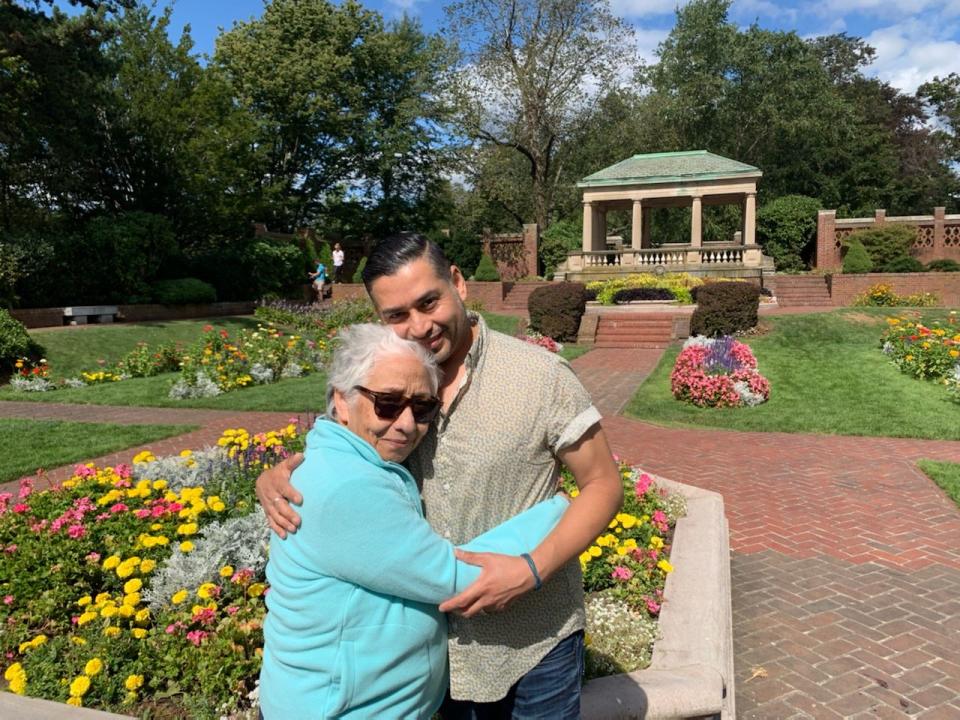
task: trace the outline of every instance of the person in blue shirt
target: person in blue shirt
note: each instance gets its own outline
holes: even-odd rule
[[[328,417],[319,419],[308,435],[304,462],[293,472],[292,483],[303,496],[300,531],[282,538],[271,535],[263,663],[260,679],[260,711],[266,720],[294,718],[431,718],[440,705],[448,685],[446,620],[437,605],[472,584],[482,569],[457,560],[454,546],[427,524],[416,481],[401,464],[427,433],[440,408],[439,371],[433,355],[417,343],[401,339],[388,327],[366,323],[343,330],[329,373],[327,389]],[[570,503],[558,495],[498,525],[462,547],[466,550],[523,556],[538,575],[528,554],[550,533]]]
[[[315,292],[316,291],[318,301],[322,301],[324,297],[324,292],[327,279],[327,270],[325,264],[318,260],[316,271],[309,273],[308,274],[312,281]]]

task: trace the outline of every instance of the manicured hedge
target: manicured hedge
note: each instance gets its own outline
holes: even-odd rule
[[[585,310],[586,300],[584,284],[563,282],[553,284],[533,290],[528,299],[528,310],[530,318],[530,327],[538,332],[560,342],[576,340],[581,318]]]
[[[474,274],[474,280],[479,281],[491,281],[493,282],[502,280],[499,273],[491,257],[487,254],[483,254]]]
[[[0,376],[5,376],[13,367],[18,358],[25,357],[31,357],[43,351],[30,337],[24,325],[13,317],[5,310],[0,307]]]
[[[617,291],[613,296],[613,302],[616,304],[628,303],[632,301],[645,301],[664,300],[671,301],[676,299],[675,294],[670,290],[666,288],[650,287],[643,287],[639,288],[625,288]]]
[[[757,325],[760,288],[752,283],[744,282],[717,282],[703,285],[697,291],[697,307],[691,318],[691,335],[703,335],[709,337],[718,337],[749,329]]]
[[[158,281],[153,284],[151,291],[154,302],[167,305],[201,304],[217,302],[216,289],[210,284],[196,278],[179,278],[175,279]]]

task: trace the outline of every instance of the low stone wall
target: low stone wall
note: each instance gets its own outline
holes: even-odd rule
[[[251,301],[240,301],[170,306],[155,304],[123,305],[117,306],[119,311],[116,320],[122,322],[136,322],[170,320],[252,314],[256,304]],[[64,324],[64,307],[53,308],[19,309],[11,311],[11,315],[29,328],[59,327]]]
[[[467,281],[467,294],[468,300],[478,300],[483,303],[485,309],[495,311],[502,309],[503,300],[514,284],[509,282],[487,282]],[[366,297],[366,290],[362,284],[333,284],[332,289],[332,299],[337,300],[361,297]]]
[[[651,666],[647,670],[596,679],[586,684],[583,691],[582,715],[585,720],[672,720],[678,718],[718,718],[732,720],[736,717],[735,701],[729,535],[722,497],[718,494],[656,477],[657,484],[687,498],[687,515],[677,522],[670,558],[675,570],[668,578],[659,623],[661,638],[655,643]]]
[[[14,720],[126,720],[133,716],[118,715],[80,707],[74,707],[66,704],[33,698],[20,696],[5,692],[0,692],[0,718]]]
[[[936,294],[942,307],[960,307],[960,273],[932,272],[930,273],[881,273],[859,274],[836,274],[831,276],[828,282],[830,289],[832,304],[836,306],[851,306],[856,296],[862,294],[871,286],[879,283],[888,284],[897,295],[909,295],[923,292]]]

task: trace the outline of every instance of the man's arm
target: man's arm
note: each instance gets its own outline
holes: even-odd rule
[[[290,505],[301,505],[303,501],[301,494],[290,483],[291,474],[303,461],[304,457],[302,453],[295,453],[274,467],[264,471],[258,478],[255,485],[257,498],[264,510],[271,528],[280,538],[285,538],[287,532],[295,533],[301,522],[300,516]]]
[[[557,526],[531,554],[541,578],[545,581],[566,563],[576,557],[600,535],[622,505],[623,491],[621,479],[600,423],[593,426],[575,443],[561,450],[558,454],[562,462],[572,471],[580,492]],[[472,553],[458,550],[457,555],[462,560],[481,566],[481,576],[468,589],[440,605],[440,611],[458,613],[468,618],[479,613],[501,611],[515,599],[534,588],[535,582],[530,568],[523,559],[490,553]]]

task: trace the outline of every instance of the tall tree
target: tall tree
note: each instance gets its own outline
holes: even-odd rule
[[[460,132],[481,144],[507,148],[521,156],[526,163],[535,221],[542,227],[548,226],[553,212],[554,196],[563,165],[557,161],[560,147],[570,135],[583,111],[629,74],[636,61],[631,28],[611,13],[608,0],[459,0],[447,7],[447,33],[459,50],[458,63],[447,84]]]

